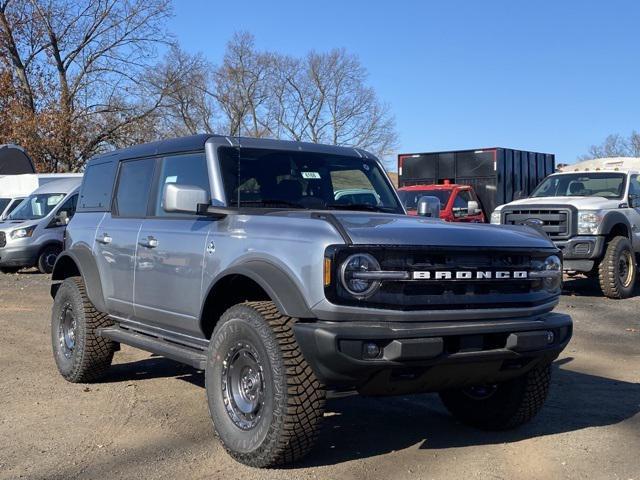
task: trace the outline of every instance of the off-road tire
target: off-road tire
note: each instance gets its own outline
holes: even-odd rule
[[[43,248],[38,257],[37,263],[37,267],[40,272],[44,274],[48,274],[52,272],[54,266],[55,260],[58,256],[62,250],[59,246],[55,245],[50,245]]]
[[[634,290],[636,274],[636,259],[630,242],[626,237],[618,236],[608,242],[604,255],[598,266],[598,275],[600,287],[604,295],[609,298],[616,299],[621,299],[630,297]],[[621,278],[621,263],[624,255],[629,255],[631,272],[627,282]]]
[[[441,400],[449,411],[458,419],[464,423],[485,430],[505,430],[517,427],[531,420],[539,411],[543,405],[548,393],[550,382],[550,365],[546,364],[533,369],[523,376],[495,386],[495,391],[486,398],[473,398],[462,389],[444,391],[440,393]]]
[[[295,462],[307,454],[314,444],[324,411],[325,391],[301,353],[294,336],[293,329],[296,319],[282,315],[271,301],[260,301],[235,305],[225,312],[217,323],[210,341],[205,378],[209,408],[217,436],[228,453],[239,462],[254,467],[272,467]],[[224,388],[228,393],[223,392],[223,380],[230,371],[228,358],[239,345],[245,345],[258,357],[262,374],[262,408],[254,416],[255,425],[243,429],[234,420],[225,403],[225,394],[228,402],[231,389]]]
[[[96,310],[87,296],[85,286],[81,277],[71,277],[64,280],[56,294],[52,310],[51,335],[54,358],[60,374],[68,381],[74,383],[86,383],[98,381],[104,376],[112,362],[113,355],[118,344],[97,334],[98,329],[112,325],[107,315]],[[60,335],[65,312],[69,313],[69,309],[73,320],[75,320],[75,327],[74,331],[75,343],[72,350],[65,350]]]

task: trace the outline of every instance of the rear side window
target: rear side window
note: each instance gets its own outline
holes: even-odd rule
[[[147,212],[148,199],[152,183],[155,163],[155,159],[148,158],[146,159],[122,162],[120,167],[118,184],[114,204],[114,214],[118,216],[129,217],[145,217]]]
[[[105,163],[95,164],[88,167],[84,176],[78,203],[78,209],[88,211],[105,211],[109,209],[111,201],[115,163],[113,162],[107,162]]]

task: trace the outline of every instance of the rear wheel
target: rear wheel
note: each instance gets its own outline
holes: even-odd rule
[[[517,427],[531,420],[539,411],[543,405],[548,393],[550,382],[550,365],[544,365],[533,369],[523,376],[500,384],[471,387],[441,392],[440,396],[444,404],[451,413],[461,421],[472,426],[486,430],[504,430]]]
[[[206,372],[206,389],[210,411],[217,435],[225,449],[239,462],[256,467],[270,467],[296,461],[305,455],[312,447],[324,410],[325,392],[299,350],[292,329],[295,319],[281,315],[272,302],[251,302],[234,306],[223,315],[216,326],[210,342]]]
[[[64,378],[73,383],[84,383],[96,381],[103,377],[110,365],[116,348],[116,343],[98,335],[98,329],[112,324],[107,315],[97,311],[87,296],[83,280],[79,277],[71,277],[64,280],[56,294],[52,310],[51,331],[53,353],[59,371]]]
[[[632,295],[634,287],[636,275],[636,265],[634,253],[630,242],[626,237],[620,236],[615,237],[607,244],[605,254],[600,263],[598,269],[598,274],[600,286],[603,293],[606,297],[616,299],[628,298]]]
[[[37,266],[39,271],[46,274],[52,272],[56,260],[58,256],[62,250],[59,246],[55,245],[51,245],[46,247],[41,251],[37,261]]]

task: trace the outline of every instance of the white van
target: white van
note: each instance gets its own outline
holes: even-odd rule
[[[0,220],[6,219],[11,212],[18,206],[21,201],[29,195],[36,189],[52,181],[68,178],[81,178],[83,174],[79,173],[52,173],[48,174],[30,174],[8,175],[0,176]]]
[[[22,268],[36,266],[43,273],[51,273],[56,259],[63,248],[64,233],[67,223],[73,216],[75,212],[81,178],[68,178],[49,182],[37,189],[22,201],[11,213],[6,220],[0,222],[0,271],[7,273],[15,272]]]

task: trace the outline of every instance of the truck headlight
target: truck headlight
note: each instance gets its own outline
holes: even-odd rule
[[[599,211],[578,211],[578,234],[596,234],[604,215]]]
[[[543,288],[548,291],[553,292],[561,289],[562,283],[562,263],[560,259],[557,255],[551,255],[543,261],[536,261],[532,264],[534,270],[530,272],[530,278],[539,278],[542,280]]]
[[[14,230],[10,232],[10,236],[12,239],[16,239],[25,238],[31,237],[35,229],[35,226],[31,226],[29,227],[21,228]]]
[[[494,211],[493,213],[492,211],[490,222],[492,224],[501,224],[501,212],[499,211]]]
[[[357,298],[365,298],[373,294],[380,287],[380,281],[377,279],[367,278],[369,274],[380,271],[380,266],[377,260],[370,254],[359,253],[349,256],[342,265],[340,273],[340,277],[342,285],[350,294]]]

